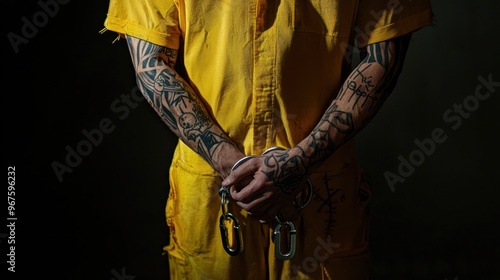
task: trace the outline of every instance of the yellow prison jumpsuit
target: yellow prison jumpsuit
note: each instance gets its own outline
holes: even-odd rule
[[[196,1],[180,0],[111,0],[104,26],[109,30],[143,39],[155,44],[176,49],[182,46],[182,56],[190,84],[203,99],[213,116],[233,140],[243,145],[245,155],[260,155],[265,149],[275,146],[291,148],[309,134],[341,86],[347,57],[353,52],[353,41],[372,43],[389,39],[414,31],[432,23],[431,2],[422,0],[203,0]],[[170,233],[170,244],[164,248],[168,253],[172,279],[367,279],[369,272],[368,223],[368,202],[371,194],[360,167],[356,162],[353,141],[343,146],[310,177],[314,187],[313,199],[294,223],[297,230],[297,253],[291,261],[282,261],[274,258],[274,244],[271,238],[272,228],[253,219],[234,203],[230,204],[231,210],[237,217],[242,228],[244,249],[239,256],[230,256],[223,250],[219,226],[221,211],[219,191],[221,179],[204,160],[182,143],[178,143],[170,169],[170,192],[166,208],[166,215]]]

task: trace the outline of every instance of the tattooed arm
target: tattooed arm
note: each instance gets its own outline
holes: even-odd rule
[[[295,216],[290,207],[290,202],[300,191],[299,186],[303,183],[306,176],[310,174],[341,146],[355,135],[373,118],[395,86],[403,65],[411,34],[391,40],[368,45],[361,53],[363,61],[352,71],[312,132],[295,147],[285,151],[278,151],[248,161],[237,169],[223,182],[223,186],[231,186],[231,194],[238,204],[252,214],[262,220],[271,221],[277,211],[281,211],[286,216]],[[251,174],[256,178],[250,184],[243,186],[238,181]]]
[[[177,50],[159,46],[127,35],[126,39],[136,73],[137,84],[142,93],[166,125],[186,144],[200,155],[217,171],[224,177],[228,175],[233,164],[244,155],[233,142],[213,119],[208,112],[200,99],[191,88],[188,83],[183,80],[174,69],[177,57]]]
[[[308,137],[297,145],[298,152],[306,161],[308,174],[316,168],[339,147],[349,140],[354,136],[371,121],[395,87],[403,66],[411,35],[411,34],[388,41],[372,44],[361,50],[363,60],[351,73],[344,83],[336,98],[332,102],[320,121]]]

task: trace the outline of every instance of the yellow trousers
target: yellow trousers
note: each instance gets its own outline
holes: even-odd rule
[[[234,203],[230,203],[229,209],[239,221],[244,249],[238,256],[231,256],[224,250],[219,225],[219,219],[222,213],[219,192],[221,179],[215,172],[208,168],[201,158],[181,144],[176,149],[170,170],[170,191],[166,209],[167,222],[170,230],[170,244],[164,248],[169,255],[170,276],[171,280],[192,279],[322,279],[349,280],[368,279],[369,271],[368,224],[368,204],[371,193],[362,171],[355,161],[347,160],[333,168],[321,168],[310,177],[313,187],[313,196],[311,202],[303,209],[300,217],[293,221],[296,228],[296,253],[292,259],[283,261],[275,257],[273,237],[273,228],[267,224],[262,224]]]

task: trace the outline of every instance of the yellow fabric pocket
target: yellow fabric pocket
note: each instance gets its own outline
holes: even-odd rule
[[[221,181],[220,177],[204,174],[198,174],[191,171],[183,166],[178,162],[173,162],[170,171],[170,193],[167,203],[166,212],[167,222],[170,229],[171,238],[176,244],[181,249],[189,255],[194,255],[211,251],[213,250],[213,246],[220,246],[219,218],[220,206],[220,198],[218,192]]]

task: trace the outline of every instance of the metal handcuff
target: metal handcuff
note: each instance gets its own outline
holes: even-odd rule
[[[221,187],[219,193],[221,200],[222,214],[219,220],[219,225],[221,233],[223,247],[228,254],[232,256],[237,256],[243,249],[242,237],[238,220],[229,210],[229,202],[230,194],[228,188]],[[296,245],[296,231],[295,226],[292,222],[285,219],[279,211],[275,216],[275,218],[278,223],[273,232],[273,240],[275,244],[275,255],[278,259],[285,260],[289,260],[295,255]],[[308,190],[307,198],[300,206],[295,199],[293,203],[300,211],[307,206],[311,200],[313,192],[312,183],[308,177],[306,181],[307,182]],[[289,242],[288,251],[284,253],[281,250],[281,243],[282,227],[288,227],[288,238]],[[235,243],[233,247],[230,244],[228,230],[224,222],[227,221],[233,221],[233,235],[235,238]],[[234,170],[244,162],[256,156],[246,156],[236,162],[231,169],[231,173]],[[285,150],[284,148],[278,147],[274,147],[266,150],[262,155],[264,155],[275,150]]]

